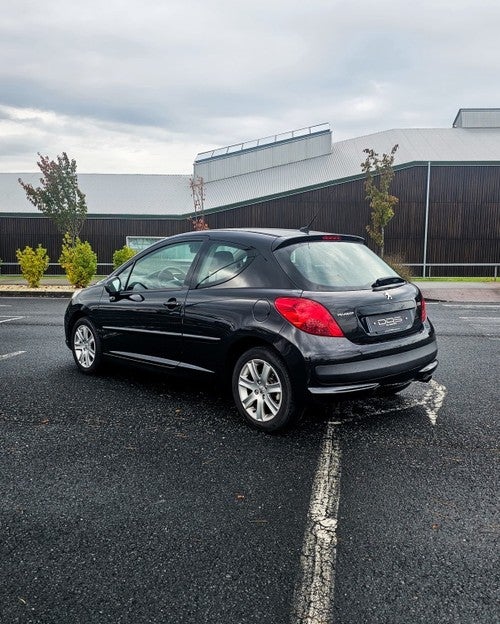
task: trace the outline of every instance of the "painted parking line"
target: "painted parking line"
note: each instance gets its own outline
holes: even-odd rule
[[[464,304],[456,303],[443,303],[443,307],[452,307],[463,309],[496,309],[500,308],[500,305],[496,304],[487,304],[489,303],[481,304],[476,304],[472,303],[470,304],[462,303]]]
[[[464,321],[474,328],[477,331],[482,333],[485,337],[492,338],[498,335],[500,328],[500,317],[474,316],[460,316],[460,320]]]
[[[25,351],[17,351],[15,352],[9,353],[1,355],[0,356],[0,361],[15,357],[23,354],[27,352]]]
[[[494,317],[476,316],[472,316],[474,317],[458,317],[463,320],[476,321],[485,321],[495,323],[500,323],[500,318]]]
[[[318,465],[314,479],[302,550],[300,579],[296,587],[292,611],[292,624],[325,624],[331,621],[334,594],[337,548],[337,534],[341,473],[341,452],[338,432],[338,428],[345,423],[392,412],[417,407],[423,408],[432,426],[436,425],[438,413],[444,402],[447,392],[446,387],[431,379],[422,397],[399,396],[396,404],[388,405],[385,399],[373,399],[365,403],[362,416],[353,415],[340,421],[329,420],[323,440]],[[342,411],[345,413],[350,403],[345,403]]]
[[[336,559],[338,511],[340,495],[341,454],[337,431],[338,425],[329,421],[323,441],[312,491],[301,558],[301,580],[295,592],[292,620],[294,624],[318,624],[330,621],[329,616],[333,602]]]
[[[22,316],[12,317],[7,317],[0,315],[0,323],[4,323],[16,320],[19,320],[25,317]]]
[[[397,413],[417,407],[422,407],[432,427],[436,425],[439,412],[443,404],[447,394],[447,388],[433,379],[427,384],[423,384],[425,388],[424,394],[419,396],[415,396],[411,394],[399,394],[395,402],[389,401],[384,397],[375,397],[364,403],[361,415],[357,409],[358,401],[345,401],[342,405],[342,420],[330,421],[336,425],[340,425],[354,422],[396,412]]]

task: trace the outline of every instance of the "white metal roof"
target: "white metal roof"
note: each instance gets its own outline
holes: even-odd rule
[[[369,148],[381,153],[388,153],[395,144],[399,145],[395,160],[395,167],[413,163],[500,163],[500,128],[449,128],[445,129],[395,129],[333,143],[331,153],[205,183],[205,208],[209,210],[247,203],[270,196],[290,194],[305,188],[344,181],[356,177],[362,177],[361,164],[365,159],[364,149]],[[164,216],[183,215],[194,212],[190,186],[190,175],[136,175],[78,174],[79,187],[87,195],[88,215],[137,215]],[[0,173],[0,213],[37,213],[36,209],[27,200],[24,191],[17,181],[18,177],[37,186],[41,174],[26,174]]]
[[[151,175],[129,174],[78,174],[78,186],[85,195],[89,215],[181,215],[193,211],[193,205],[189,183],[190,175]],[[0,213],[37,213],[36,208],[27,200],[25,192],[18,182],[18,178],[36,187],[40,186],[41,173],[0,173]]]
[[[447,163],[462,162],[493,162],[500,163],[500,128],[490,129],[469,129],[451,128],[447,129],[421,129],[389,130],[332,144],[331,154],[225,179],[208,182],[205,186],[205,209],[211,209],[274,195],[285,194],[304,188],[350,179],[357,176],[362,176],[361,164],[365,159],[364,148],[373,149],[380,154],[389,152],[395,144],[400,145],[395,157],[395,166],[418,162]]]

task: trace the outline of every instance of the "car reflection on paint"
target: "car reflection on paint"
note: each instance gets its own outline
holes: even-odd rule
[[[372,392],[387,394],[398,392],[414,381],[429,381],[436,367],[437,344],[421,292],[371,252],[360,237],[317,232],[273,229],[224,230],[191,232],[167,238],[136,255],[101,282],[74,295],[65,313],[65,338],[81,373],[96,374],[106,359],[150,366],[169,372],[212,377],[229,382],[238,412],[253,426],[266,431],[275,431],[293,423],[305,404],[315,399]]]

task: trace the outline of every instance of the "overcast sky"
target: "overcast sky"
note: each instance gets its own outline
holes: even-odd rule
[[[52,158],[64,151],[77,160],[78,172],[190,174],[194,158],[198,152],[321,123],[328,122],[337,141],[392,128],[450,127],[459,108],[500,107],[500,0],[193,0],[0,0],[0,172],[36,171],[37,151]]]

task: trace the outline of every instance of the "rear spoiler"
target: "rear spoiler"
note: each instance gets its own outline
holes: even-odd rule
[[[303,233],[293,237],[284,239],[277,239],[273,245],[272,249],[274,250],[286,247],[294,244],[317,241],[338,242],[352,242],[360,244],[365,244],[365,239],[359,236],[353,235],[330,233],[316,233],[308,234]]]

